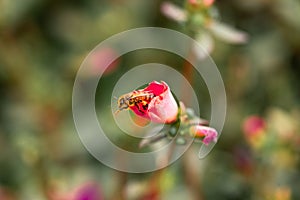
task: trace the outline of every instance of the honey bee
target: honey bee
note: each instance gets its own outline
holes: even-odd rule
[[[127,109],[129,109],[129,107],[136,106],[138,110],[142,113],[144,113],[145,112],[141,109],[142,107],[145,111],[148,107],[148,104],[155,95],[153,93],[142,91],[134,91],[123,95],[118,98],[118,110],[114,113],[116,114],[121,111]]]

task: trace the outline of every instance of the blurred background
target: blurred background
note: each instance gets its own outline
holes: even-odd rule
[[[211,199],[215,200],[254,199],[286,200],[300,199],[300,122],[300,89],[299,85],[300,73],[300,2],[296,0],[272,0],[230,1],[220,0],[212,1],[204,0],[174,1],[166,2],[159,0],[113,0],[109,1],[91,0],[0,0],[0,134],[0,200],[28,199],[33,200],[77,200],[130,199],[154,200],[159,199]],[[79,140],[72,117],[72,89],[76,73],[84,59],[93,48],[102,41],[115,34],[129,29],[147,26],[153,26],[169,28],[189,35],[203,44],[216,63],[223,77],[227,94],[227,118],[221,138],[209,156],[202,160],[198,160],[197,155],[200,144],[193,145],[186,154],[169,167],[156,172],[141,174],[129,174],[116,171],[105,166],[92,157]],[[114,62],[105,72],[105,76],[101,80],[103,90],[97,94],[97,108],[102,109],[110,100],[110,90],[122,74],[139,64],[155,62],[168,64],[185,74],[198,91],[202,117],[210,119],[210,99],[205,85],[192,80],[191,72],[183,60],[171,54],[148,50],[128,54]],[[94,54],[95,71],[105,63],[105,59],[115,54],[110,48]],[[123,141],[114,131],[114,139]],[[95,73],[91,72],[86,78],[92,77]],[[127,142],[123,142],[123,146],[131,145]]]

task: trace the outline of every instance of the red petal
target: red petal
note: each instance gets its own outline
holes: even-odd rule
[[[160,83],[155,81],[151,82],[143,91],[147,91],[152,93],[157,96],[158,96],[164,92],[168,89],[167,84],[166,86],[164,82]]]

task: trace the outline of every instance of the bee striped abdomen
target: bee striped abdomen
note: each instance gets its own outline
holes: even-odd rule
[[[147,111],[148,107],[148,105],[150,102],[155,96],[153,93],[141,91],[136,91],[120,96],[118,100],[118,111],[125,110],[123,109],[127,109],[130,107],[136,107],[136,110],[137,108],[139,112],[144,113]]]
[[[147,112],[148,106],[148,105],[152,99],[152,98],[156,96],[155,95],[151,93],[148,93],[136,91],[136,93],[130,98],[135,102],[134,106],[140,111],[138,112],[145,113],[146,110]]]

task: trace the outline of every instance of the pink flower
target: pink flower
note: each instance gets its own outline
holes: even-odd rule
[[[195,5],[194,6],[199,4],[198,1],[199,0],[190,0],[188,1],[191,5]]]
[[[243,126],[243,130],[247,137],[251,137],[256,135],[262,132],[263,132],[266,127],[266,125],[264,119],[258,116],[250,116],[244,121]]]
[[[203,4],[208,7],[212,5],[214,2],[214,0],[203,0]]]
[[[212,142],[216,142],[217,140],[217,135],[218,135],[217,131],[213,128],[200,125],[198,125],[190,127],[190,134],[195,137],[198,138],[203,139],[202,142],[206,145],[207,145]]]
[[[81,184],[77,187],[68,191],[61,191],[57,188],[56,187],[52,187],[48,192],[47,190],[47,195],[48,199],[53,200],[103,200],[104,198],[104,196],[100,187],[96,182],[88,182]],[[1,194],[0,196],[1,198]]]
[[[171,123],[176,121],[178,116],[178,106],[173,96],[169,87],[165,82],[161,81],[161,83],[154,81],[153,80],[146,88],[133,92],[137,94],[146,94],[152,97],[146,98],[142,101],[129,107],[133,112],[139,116],[149,119],[154,122],[161,123]]]
[[[196,6],[197,6],[201,3],[199,2],[203,3],[203,5],[207,7],[211,6],[214,2],[214,0],[202,0],[202,2],[198,0],[190,0],[188,1],[191,5]]]
[[[267,128],[266,127],[266,123],[264,119],[258,116],[251,116],[247,118],[246,118],[243,124],[243,126],[242,128],[245,135],[246,141],[253,147],[257,149],[258,149],[263,146],[266,141],[266,132]]]
[[[91,182],[80,186],[75,193],[75,197],[74,200],[102,200],[104,199],[102,193],[98,184],[93,182]]]
[[[111,74],[113,72],[118,68],[119,61],[118,59],[114,60],[113,59],[118,57],[118,55],[116,51],[114,49],[106,47],[107,48],[98,49],[91,54],[90,57],[91,71],[91,75],[97,76],[98,73],[101,72],[105,75]],[[108,67],[105,70],[104,72],[104,67]]]

